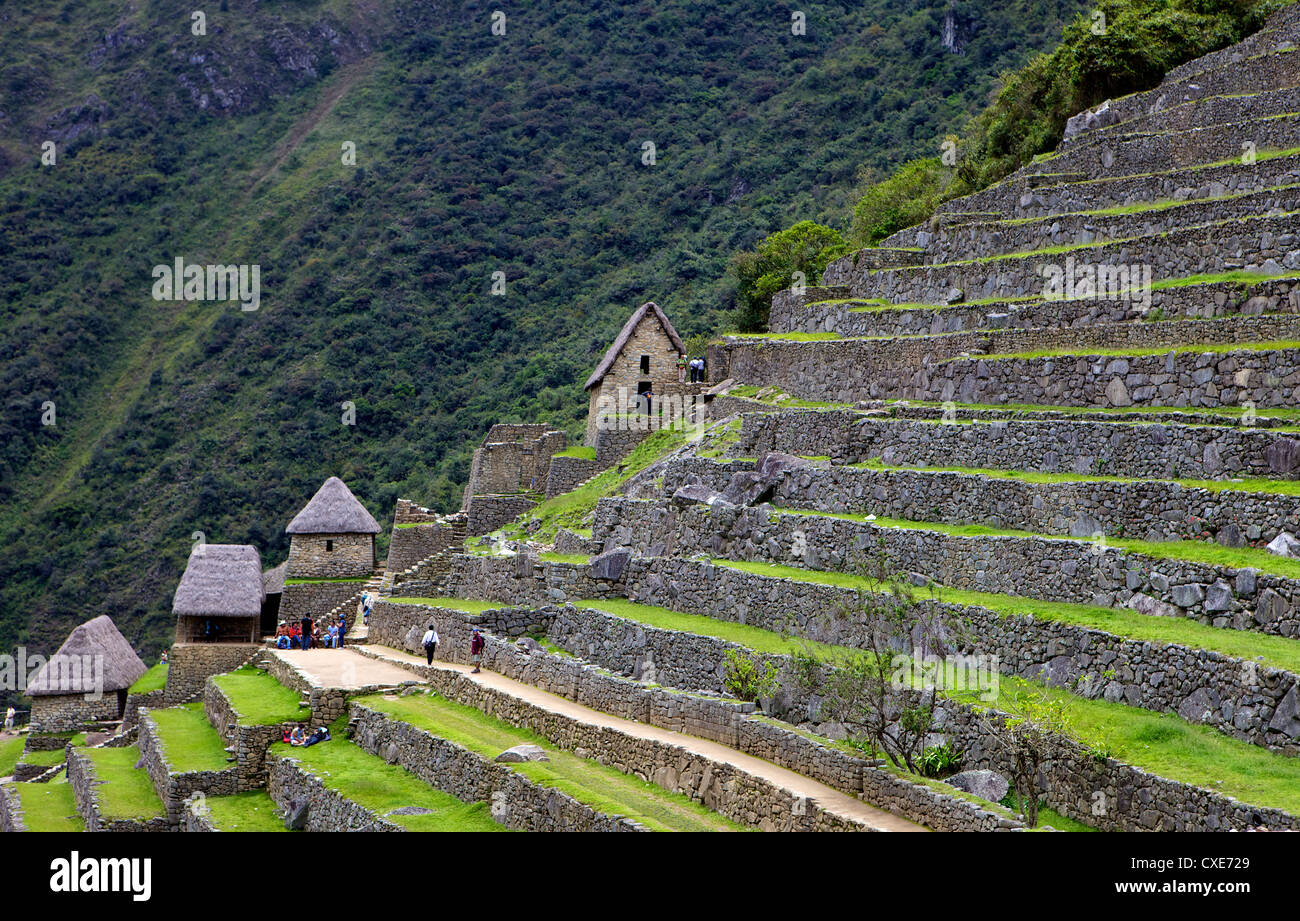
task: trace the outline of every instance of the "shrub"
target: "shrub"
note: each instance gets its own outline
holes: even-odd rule
[[[927,746],[920,757],[919,764],[922,774],[929,777],[944,777],[956,772],[960,767],[962,759],[960,752],[946,742],[937,746]]]
[[[761,332],[767,329],[772,295],[791,286],[796,272],[802,272],[806,283],[812,285],[819,282],[824,269],[831,261],[846,252],[847,246],[841,234],[835,229],[804,220],[790,228],[770,235],[761,242],[755,250],[738,253],[732,260],[731,270],[738,283],[736,298],[737,305],[732,318],[741,332]]]
[[[776,667],[770,662],[766,662],[736,649],[728,649],[724,661],[724,685],[730,693],[742,700],[757,702],[760,697],[772,697],[779,688]]]

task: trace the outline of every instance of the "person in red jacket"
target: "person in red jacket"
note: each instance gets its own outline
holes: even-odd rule
[[[472,673],[479,673],[481,670],[482,652],[485,645],[485,641],[480,631],[475,628],[471,642],[471,655],[474,666]]]

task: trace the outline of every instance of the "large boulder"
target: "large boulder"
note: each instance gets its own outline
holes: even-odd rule
[[[1300,469],[1300,440],[1279,437],[1273,440],[1266,449],[1265,457],[1271,473],[1278,475],[1289,475]]]
[[[772,486],[766,477],[757,472],[740,472],[732,475],[730,482],[722,494],[722,498],[735,505],[742,506],[748,506],[757,504],[771,497]]]
[[[999,773],[989,770],[973,770],[963,772],[946,779],[946,783],[958,789],[995,803],[999,802],[1008,794],[1010,783]]]
[[[631,552],[627,549],[614,549],[601,554],[591,559],[589,563],[589,574],[592,578],[611,581],[617,581],[623,574],[631,557]]]
[[[549,761],[549,758],[540,746],[525,743],[511,748],[503,752],[494,759],[498,762],[511,763],[520,763],[534,761]]]
[[[1268,551],[1276,555],[1295,558],[1300,558],[1300,541],[1290,532],[1282,531],[1265,547]]]
[[[687,507],[694,505],[720,505],[728,507],[734,507],[734,503],[730,502],[717,492],[702,484],[689,484],[681,487],[673,493],[672,501],[676,506]]]
[[[299,831],[305,829],[310,811],[310,802],[306,800],[299,801],[295,800],[289,804],[288,815],[284,821],[285,829],[293,831]]]

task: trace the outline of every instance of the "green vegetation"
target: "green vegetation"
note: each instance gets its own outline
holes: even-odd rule
[[[1300,759],[1224,736],[1208,726],[1190,724],[1173,714],[1159,714],[1102,700],[1088,700],[1038,683],[1001,675],[998,699],[990,704],[1001,710],[1013,710],[1016,696],[1038,692],[1063,705],[1070,736],[1084,744],[1106,750],[1111,757],[1176,781],[1193,784],[1261,806],[1272,806],[1300,815]],[[714,561],[718,564],[775,577],[794,578],[786,573],[797,573],[800,581],[825,582],[852,588],[864,587],[852,577],[838,574],[814,573],[771,565]],[[976,707],[989,706],[979,699],[980,691],[946,692],[942,694]],[[791,641],[772,631],[759,631],[767,634],[766,649],[751,646],[755,651],[777,652],[776,644]],[[714,621],[720,631],[736,625]],[[717,636],[713,630],[690,631]]]
[[[737,281],[737,308],[734,321],[739,330],[749,332],[767,329],[772,296],[791,286],[797,272],[804,286],[817,284],[826,266],[848,250],[839,231],[808,221],[802,221],[786,230],[769,235],[751,252],[742,252],[734,256],[730,268]]]
[[[1262,662],[1300,674],[1300,644],[1292,638],[1214,627],[1186,618],[1151,617],[1129,609],[1034,599],[1018,596],[959,589],[935,585],[934,600],[952,604],[985,608],[1001,616],[1031,617],[1105,631],[1116,636],[1151,642],[1176,644],[1218,652],[1230,656]],[[884,590],[880,584],[851,574],[810,570],[767,563],[714,560],[716,565],[764,576],[872,592]]]
[[[510,606],[501,602],[440,597],[436,598],[420,597],[392,597],[383,599],[389,602],[403,604],[414,604],[460,611],[470,613],[481,613]]]
[[[165,811],[147,772],[134,768],[141,755],[137,745],[127,747],[109,748],[84,748],[76,750],[91,759],[98,779],[104,782],[96,787],[101,815],[107,819],[130,819],[147,820],[163,816]]]
[[[680,431],[666,430],[651,433],[620,463],[603,471],[573,491],[548,499],[526,513],[511,527],[505,530],[506,537],[519,539],[526,538],[538,541],[552,540],[561,528],[577,529],[583,526],[585,520],[594,513],[598,499],[612,494],[624,483],[634,475],[686,443],[686,434]],[[525,526],[532,518],[541,522],[535,530],[529,532]]]
[[[590,559],[588,556],[581,554],[568,554],[552,552],[545,552],[538,554],[540,559],[551,562],[564,563],[576,565],[584,565],[588,563]]]
[[[800,642],[770,631],[744,624],[721,620],[702,615],[688,614],[653,605],[643,604],[620,599],[601,599],[574,601],[577,607],[597,610],[654,627],[712,637],[737,644],[761,653],[791,655],[800,648]]]
[[[275,805],[265,790],[260,789],[232,795],[206,798],[205,803],[209,810],[209,818],[216,830],[230,832],[286,832],[284,821],[278,816]]]
[[[85,832],[85,824],[77,811],[72,785],[65,783],[16,783],[11,788],[18,795],[24,817],[24,822],[29,831],[42,833],[49,832]]]
[[[344,578],[285,578],[285,585],[315,584],[332,583],[363,583],[367,581],[367,577],[348,577]]]
[[[129,689],[129,694],[144,694],[163,689],[166,683],[169,667],[167,663],[159,663],[146,671]]]
[[[0,359],[0,390],[17,401],[0,419],[0,647],[56,648],[75,624],[106,613],[151,657],[171,641],[170,598],[198,527],[213,541],[255,544],[268,564],[286,558],[285,522],[335,472],[383,522],[401,495],[445,513],[458,509],[473,450],[493,422],[546,421],[578,436],[589,405],[581,386],[633,308],[652,296],[687,339],[720,330],[733,301],[728,258],[802,218],[842,225],[858,170],[930,153],[932,142],[985,103],[997,76],[1046,46],[1085,0],[961,3],[955,13],[962,55],[938,42],[948,4],[877,1],[808,10],[806,36],[791,36],[789,12],[745,2],[629,4],[588,0],[520,13],[516,42],[492,35],[479,16],[450,17],[434,5],[302,0],[211,10],[201,56],[180,6],[84,1],[73,12],[37,3],[7,5],[0,50],[6,73],[0,143],[0,329],[23,348]],[[181,257],[188,263],[260,264],[263,300],[254,312],[227,303],[153,301],[151,267]],[[61,113],[57,167],[42,166],[34,143]],[[57,426],[40,425],[42,401],[57,402]],[[356,426],[339,425],[342,401],[355,403]],[[490,296],[493,271],[506,272],[506,295]],[[342,142],[356,143],[356,167],[340,164]],[[657,143],[656,164],[642,164],[643,141]],[[193,457],[222,458],[190,476]]]
[[[449,794],[436,790],[403,769],[367,752],[343,738],[344,720],[331,727],[332,740],[309,747],[295,747],[282,743],[271,745],[270,752],[299,762],[319,777],[327,787],[372,812],[411,831],[434,832],[493,832],[506,830],[493,820],[487,802],[464,803]],[[428,814],[406,815],[387,815],[401,807],[419,807],[431,810]]]
[[[239,716],[239,724],[245,726],[272,725],[305,720],[310,716],[306,706],[301,706],[301,695],[281,684],[268,673],[250,666],[245,666],[233,672],[217,676],[213,679],[230,701]]]
[[[577,458],[592,461],[596,461],[596,448],[583,445],[572,445],[553,455],[555,457]]]
[[[679,794],[672,794],[655,785],[560,748],[547,739],[529,730],[518,728],[475,709],[439,696],[414,695],[391,701],[378,696],[360,699],[364,704],[463,747],[490,760],[508,748],[527,743],[542,746],[550,760],[507,765],[538,784],[559,790],[604,814],[625,816],[658,831],[709,831],[740,830],[740,826]]]
[[[1058,832],[1096,832],[1097,830],[1040,804],[1038,808],[1038,827],[1049,826]]]
[[[203,771],[223,771],[231,766],[224,742],[206,718],[202,703],[195,702],[165,709],[150,710],[148,715],[156,724],[168,764],[176,772]]]
[[[1201,353],[1220,354],[1236,351],[1266,351],[1300,349],[1300,341],[1284,340],[1259,342],[1241,342],[1192,345],[1171,347],[1115,349],[1050,349],[1012,353],[991,354],[979,356],[980,361],[991,361],[1021,359],[1037,359],[1063,357],[1133,357],[1156,356],[1171,354]],[[944,360],[949,361],[970,360],[958,357]]]
[[[14,767],[23,753],[26,741],[24,736],[17,736],[12,738],[0,741],[0,777],[7,777],[12,775]]]
[[[47,768],[64,763],[66,754],[66,748],[59,748],[50,750],[30,751],[24,752],[19,760],[21,764]],[[85,744],[83,738],[79,744]]]

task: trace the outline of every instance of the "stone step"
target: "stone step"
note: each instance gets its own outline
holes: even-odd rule
[[[758,457],[773,451],[807,457],[824,457],[837,466],[879,462],[886,466],[939,466],[1089,476],[1227,481],[1235,478],[1289,480],[1300,478],[1300,440],[1295,433],[1246,427],[1079,420],[1050,421],[1013,419],[994,422],[959,422],[955,424],[894,418],[847,410],[793,410],[744,414],[738,439],[731,450],[736,457]]]
[[[1226,481],[1214,489],[1171,480],[1070,473],[1076,457],[1091,462],[1085,437],[1073,445],[1064,445],[1050,462],[1053,469],[1024,474],[1014,470],[975,472],[934,467],[927,469],[908,468],[906,460],[896,467],[811,464],[772,484],[771,501],[783,507],[955,524],[973,524],[1060,536],[1099,532],[1108,537],[1150,540],[1199,540],[1238,544],[1241,540],[1269,542],[1300,520],[1300,489],[1287,492],[1250,491]],[[735,473],[754,470],[754,462],[686,458],[665,467],[662,491],[668,496],[694,478],[711,490],[723,492]],[[1016,456],[991,457],[986,454],[969,459],[1018,461]]]
[[[1075,289],[1065,280],[1091,274],[1100,299],[1132,300],[1133,277],[1153,283],[1200,274],[1256,269],[1267,275],[1279,275],[1300,270],[1300,218],[1293,214],[1240,218],[1185,226],[1166,232],[1065,249],[1049,248],[1007,255],[906,268],[875,270],[857,265],[852,255],[829,264],[824,274],[825,283],[847,286],[853,298],[886,300],[895,303],[949,304],[986,299],[1070,296]]]
[[[1050,247],[1084,244],[1159,234],[1190,226],[1215,223],[1229,219],[1249,219],[1300,211],[1300,183],[1287,186],[1227,195],[1211,199],[1156,203],[1148,209],[1116,213],[1080,212],[1035,218],[1021,217],[941,225],[938,230],[915,228],[901,235],[924,248],[924,257],[914,264],[934,264],[1022,252]]]
[[[832,333],[843,338],[936,335],[960,331],[1081,327],[1141,320],[1206,319],[1300,313],[1300,272],[1291,277],[1258,275],[1259,281],[1238,280],[1194,283],[1197,277],[1167,280],[1164,287],[1152,287],[1149,304],[1144,293],[1126,299],[1102,300],[1092,297],[1054,299],[988,300],[950,305],[892,304],[883,301],[844,299],[810,300],[782,292],[773,298],[770,325],[773,333]]]

